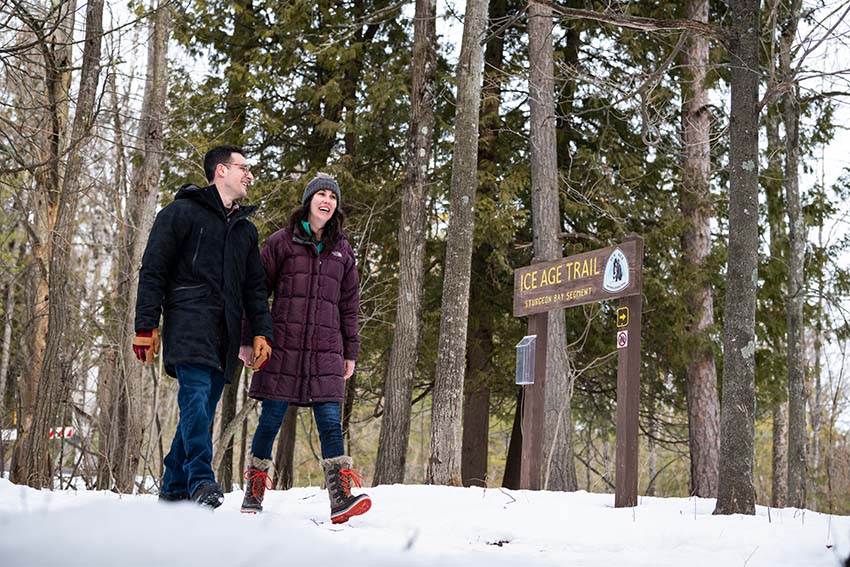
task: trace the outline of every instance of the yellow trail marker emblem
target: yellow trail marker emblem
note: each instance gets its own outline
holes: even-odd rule
[[[628,307],[622,307],[617,309],[617,327],[622,328],[627,327],[629,323],[629,311]]]

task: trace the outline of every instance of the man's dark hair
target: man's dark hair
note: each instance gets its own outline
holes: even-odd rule
[[[241,147],[232,145],[221,145],[213,148],[206,153],[204,157],[204,170],[208,182],[212,182],[215,176],[215,170],[218,164],[225,164],[230,163],[231,156],[234,152],[247,158],[245,151]]]
[[[329,249],[334,246],[342,233],[346,216],[341,208],[337,207],[334,213],[325,225],[322,234],[321,242]],[[289,220],[290,231],[294,234],[303,233],[304,229],[301,225],[301,221],[308,221],[310,208],[310,202],[294,210]]]

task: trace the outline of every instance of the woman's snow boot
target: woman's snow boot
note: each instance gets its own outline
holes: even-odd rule
[[[271,459],[260,459],[251,454],[248,459],[246,470],[243,477],[247,482],[241,510],[242,513],[250,513],[255,514],[263,511],[262,505],[265,490],[272,488],[271,480],[269,474],[272,463]]]
[[[371,508],[371,500],[367,494],[351,495],[351,482],[360,487],[362,478],[352,469],[353,459],[348,456],[340,456],[320,461],[324,472],[330,500],[331,512],[331,521],[335,524],[347,522],[350,517],[363,514]]]

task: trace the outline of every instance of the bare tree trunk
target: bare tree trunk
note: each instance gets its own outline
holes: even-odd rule
[[[278,436],[278,440],[277,449],[275,457],[275,468],[277,477],[275,487],[279,490],[285,490],[291,488],[294,482],[294,458],[295,438],[297,422],[297,415],[298,407],[290,404],[288,408]]]
[[[592,439],[592,434],[593,430],[591,424],[587,423],[585,431],[585,457],[586,461],[585,466],[585,483],[584,490],[591,491],[591,484],[592,480],[591,473],[591,468],[592,456],[594,449]]]
[[[254,28],[256,24],[253,0],[238,0],[235,4],[235,16],[231,43],[232,47],[229,51],[229,64],[225,72],[227,87],[225,98],[225,122],[228,126],[228,143],[241,146],[247,141],[246,133],[250,101],[249,92],[249,82],[243,79],[249,74],[256,42]],[[236,413],[236,403],[241,385],[238,379],[224,385],[220,406],[220,441],[224,440],[222,436],[229,426]],[[230,492],[233,478],[233,448],[231,442],[223,443],[219,442],[219,446],[224,455],[215,457],[223,463],[218,470],[218,479],[225,492]]]
[[[347,448],[347,454],[351,455],[351,427],[350,427],[353,410],[354,401],[357,394],[356,390],[357,382],[357,371],[346,381],[345,390],[345,398],[342,407],[342,417],[341,419],[344,444]]]
[[[490,394],[493,377],[493,316],[491,304],[500,284],[498,276],[499,269],[492,265],[493,246],[487,237],[478,239],[472,255],[471,285],[470,310],[477,315],[470,318],[467,336],[467,366],[464,387],[461,473],[464,486],[486,486],[490,484],[488,474]],[[503,71],[504,32],[490,37],[485,49],[477,169],[480,173],[477,202],[481,203],[483,198],[496,203],[498,190],[498,182],[496,146],[501,126],[500,108],[502,85],[505,75]],[[489,0],[489,22],[495,30],[507,16],[507,0]],[[479,229],[487,230],[485,218]]]
[[[731,79],[729,229],[724,327],[723,331],[724,353],[718,497],[715,514],[755,514],[755,497],[753,484],[755,399],[755,301],[758,270],[758,152],[759,24],[759,0],[737,0],[731,3]]]
[[[799,131],[800,111],[796,84],[791,66],[792,48],[800,15],[801,0],[793,0],[784,19],[780,42],[780,54],[781,76],[794,86],[782,97],[782,112],[785,131],[785,190],[788,215],[789,244],[786,315],[787,325],[788,412],[788,505],[803,508],[806,503],[806,432],[803,360],[804,356],[803,341],[803,307],[805,292],[804,257],[807,234],[803,222],[798,173],[799,161]]]
[[[606,436],[604,439],[602,446],[602,452],[601,459],[604,465],[604,468],[602,478],[606,480],[610,478],[614,478],[615,476],[613,469],[615,469],[615,463],[611,456],[612,452],[611,439]]]
[[[568,21],[561,24],[567,26],[565,36],[559,72],[564,74],[564,80],[557,93],[558,97],[557,127],[558,154],[567,159],[571,151],[571,144],[577,140],[570,119],[574,111],[575,96],[577,85],[576,77],[579,72],[579,60],[580,34],[577,21]],[[517,442],[517,458],[519,460],[522,440],[521,430],[518,426],[513,429]],[[553,214],[553,226],[561,227],[558,210],[558,201],[556,200],[554,210],[544,211]],[[560,386],[551,378],[547,377],[547,387],[546,398],[552,403],[550,391],[554,386]],[[555,318],[555,325],[566,325],[561,322],[562,315],[558,313],[549,313],[550,326]],[[538,212],[533,211],[534,227],[534,239],[539,238],[537,223],[540,219]],[[555,336],[555,329],[548,327],[549,336]],[[535,259],[539,256],[538,247],[535,241]],[[552,376],[552,363],[550,359],[547,364]],[[576,0],[570,0],[569,5],[576,6]],[[549,442],[547,439],[545,447],[548,455]],[[555,258],[560,256],[560,252],[552,252]],[[515,444],[512,436],[511,443],[511,451]],[[521,405],[517,404],[517,412],[521,412]],[[547,421],[545,427],[551,426],[551,421]],[[557,192],[558,185],[556,181],[554,187]],[[518,489],[519,475],[516,479]],[[550,346],[550,353],[554,349]]]
[[[232,447],[235,443],[234,439],[238,430],[244,425],[247,420],[249,413],[255,409],[257,402],[253,400],[249,400],[247,404],[242,407],[225,426],[223,420],[220,420],[219,427],[219,434],[218,438],[214,443],[214,457],[212,461],[212,470],[221,470],[226,464],[224,461],[228,456],[228,452],[223,449],[227,446]],[[232,452],[228,457],[232,458]],[[232,469],[232,462],[230,466]]]
[[[240,447],[239,456],[238,471],[240,472],[239,479],[240,488],[244,489],[245,481],[242,471],[245,471],[247,454],[249,450],[248,441],[248,421],[246,418],[242,423],[239,445]],[[249,373],[243,371],[242,404],[244,408],[249,402],[248,396],[250,381]]]
[[[821,477],[821,446],[819,438],[821,427],[821,406],[823,402],[823,393],[819,366],[817,359],[820,355],[820,337],[816,334],[814,338],[815,343],[814,352],[816,359],[811,378],[813,382],[812,387],[813,391],[809,397],[810,422],[811,426],[810,467],[807,467],[807,486],[806,491],[807,495],[806,508],[816,511],[822,511],[818,491],[818,482]]]
[[[529,7],[529,97],[531,113],[530,138],[533,230],[534,236],[534,263],[555,260],[563,256],[559,237],[563,223],[559,212],[556,119],[554,96],[553,29],[551,8],[533,2]],[[572,491],[577,489],[577,484],[572,443],[573,427],[571,413],[572,376],[567,358],[566,327],[564,309],[549,313],[546,387],[543,483],[543,489]]]
[[[517,387],[516,406],[509,445],[506,460],[502,486],[511,489],[520,489],[522,434],[522,415],[523,393],[522,387]]]
[[[773,448],[772,461],[772,479],[771,506],[779,508],[786,506],[787,496],[787,414],[786,403],[777,403],[773,409],[773,421],[772,444]]]
[[[399,288],[396,321],[384,390],[385,403],[375,467],[374,484],[400,483],[404,481],[406,457],[410,429],[412,393],[419,348],[424,270],[423,262],[426,236],[425,217],[428,174],[428,162],[431,152],[434,124],[434,84],[436,72],[436,0],[417,0],[415,10],[412,82],[409,137],[407,144],[407,158],[401,208],[401,223],[399,229]]]
[[[161,372],[158,377],[154,371],[150,395],[150,416],[147,420],[146,431],[146,435],[147,439],[143,446],[144,453],[142,458],[143,462],[142,471],[143,476],[142,485],[143,487],[146,483],[149,471],[155,486],[161,477],[160,472],[154,465],[156,461],[153,457],[154,449],[160,449],[157,454],[158,460],[161,464],[163,458],[162,431],[159,408],[161,392],[159,376],[163,376]]]
[[[685,225],[681,235],[685,278],[685,292],[689,313],[688,338],[696,347],[686,369],[687,381],[689,440],[691,463],[691,494],[702,497],[716,497],[717,489],[720,415],[714,354],[708,332],[714,323],[712,291],[704,265],[711,251],[711,219],[713,215],[709,185],[710,167],[710,115],[708,93],[705,82],[709,61],[709,41],[705,36],[695,34],[690,37],[684,56],[682,87],[682,112],[684,153],[682,189],[680,193],[680,205]],[[709,0],[689,0],[686,7],[687,17],[692,20],[708,22]]]
[[[823,328],[824,306],[824,296],[826,292],[824,284],[824,269],[819,269],[817,279],[818,286],[817,291],[818,302],[815,317],[813,364],[814,393],[810,409],[811,414],[812,444],[811,473],[809,477],[811,498],[809,502],[809,507],[819,511],[823,510],[814,485],[821,477],[821,446],[819,437],[822,427],[822,422],[824,411],[821,358],[823,349],[824,332]],[[825,249],[823,214],[817,219],[818,233],[818,245],[820,249]]]
[[[112,404],[114,387],[119,370],[119,355],[122,332],[123,314],[129,307],[124,303],[119,304],[118,291],[125,274],[120,273],[122,247],[122,243],[126,241],[128,228],[125,219],[125,204],[127,200],[127,168],[124,138],[124,122],[122,118],[122,100],[119,98],[116,79],[117,69],[113,68],[109,75],[109,81],[114,139],[113,149],[115,162],[113,189],[111,196],[117,229],[112,236],[112,250],[109,297],[105,301],[104,344],[98,366],[98,383],[96,395],[98,411],[97,420],[98,440],[97,463],[97,481],[96,485],[99,490],[106,490],[114,486],[110,460],[111,454],[109,443],[117,440],[117,435],[113,435]]]
[[[655,439],[658,433],[658,424],[654,414],[657,408],[653,407],[651,416],[649,417],[648,430],[649,435],[647,441],[648,448],[647,463],[647,474],[649,481],[645,494],[647,496],[656,496],[655,482],[658,472],[658,468],[657,463],[658,459],[657,448],[657,443]]]
[[[84,477],[92,475],[95,483],[97,474],[99,453],[95,439],[99,424],[99,418],[97,411],[101,397],[100,391],[101,385],[100,366],[103,360],[104,346],[112,340],[109,330],[109,318],[103,315],[109,310],[108,301],[113,290],[112,267],[111,263],[114,257],[114,242],[115,225],[113,221],[117,213],[112,207],[113,194],[105,185],[96,187],[90,197],[96,204],[92,210],[82,214],[90,217],[91,242],[106,244],[102,247],[96,244],[91,250],[91,278],[85,278],[85,301],[79,304],[86,307],[87,311],[81,313],[82,328],[99,328],[97,344],[87,343],[83,347],[82,358],[75,366],[82,365],[81,387],[78,391],[82,394],[75,402],[84,412],[91,406],[95,408],[91,414],[78,412],[72,413],[77,431],[86,431],[87,435],[80,439],[80,444],[74,446],[82,453],[77,462],[82,466],[81,470]],[[90,396],[88,386],[89,374],[92,370],[98,373],[94,394]],[[114,86],[114,74],[110,72],[107,77]],[[91,466],[81,465],[85,461],[91,461]],[[94,405],[90,400],[91,396],[95,398]],[[93,336],[89,331],[85,336]]]
[[[21,238],[16,244],[17,256],[14,265],[23,270],[9,280],[6,296],[4,316],[3,349],[0,361],[0,429],[9,429],[13,427],[16,414],[16,395],[18,381],[13,378],[9,379],[12,348],[12,330],[16,296],[15,289],[19,284],[18,280],[27,273],[23,269],[27,250],[25,239]],[[0,478],[5,474],[6,452],[9,444],[0,440]],[[26,197],[22,201],[22,210],[27,211]],[[16,360],[21,360],[19,353]],[[15,454],[13,450],[12,456],[14,461]],[[10,251],[14,251],[14,244]],[[10,464],[14,467],[14,462]]]
[[[139,365],[132,353],[132,342],[134,335],[134,312],[138,283],[138,269],[148,234],[152,225],[158,196],[163,149],[163,140],[167,87],[167,54],[171,13],[167,4],[157,7],[151,26],[152,38],[148,48],[148,64],[142,110],[138,134],[140,166],[134,171],[129,193],[125,218],[127,223],[121,231],[124,237],[120,243],[117,298],[118,336],[119,351],[116,355],[118,364],[111,391],[109,454],[110,467],[115,489],[120,492],[132,492],[142,453],[143,430],[145,411],[142,406],[144,400],[145,368]]]
[[[770,232],[770,256],[766,270],[775,277],[767,278],[763,289],[768,295],[768,309],[767,318],[773,322],[768,331],[768,340],[770,346],[776,354],[785,352],[785,320],[778,315],[779,310],[784,311],[784,299],[783,284],[777,276],[786,271],[785,256],[786,234],[783,220],[785,215],[782,188],[783,171],[782,162],[783,149],[779,134],[779,116],[769,107],[766,119],[766,131],[768,158],[762,181],[767,207],[767,219]],[[784,507],[787,500],[787,396],[784,391],[779,400],[774,401],[772,412],[772,472],[771,505],[775,507]],[[787,376],[783,375],[775,377],[787,385]]]
[[[37,37],[43,65],[45,97],[44,104],[44,138],[38,140],[34,152],[45,165],[35,171],[36,189],[34,209],[34,227],[30,233],[33,263],[35,267],[33,287],[35,291],[32,312],[34,322],[29,342],[31,346],[28,374],[21,389],[21,418],[18,423],[18,435],[11,480],[18,483],[40,482],[29,477],[45,479],[47,472],[46,458],[38,464],[38,470],[27,470],[33,461],[26,456],[34,450],[31,444],[36,406],[41,390],[41,379],[48,333],[49,305],[49,274],[52,252],[52,237],[57,218],[62,182],[60,159],[67,136],[68,113],[72,63],[73,30],[76,8],[76,1],[54,0],[51,4],[51,14],[55,14],[55,21],[50,21],[51,33],[45,37],[38,33],[40,17],[27,13],[21,6],[19,16]],[[39,441],[39,451],[43,451],[43,441]],[[48,436],[45,428],[42,437]]]
[[[464,385],[461,473],[463,486],[488,486],[489,419],[490,401],[489,381],[492,373],[491,359],[493,354],[492,331],[489,321],[485,324],[480,323],[477,330],[469,333],[467,374]]]
[[[483,51],[480,43],[487,23],[487,0],[467,0],[461,51],[457,69],[457,107],[455,119],[455,141],[452,170],[449,225],[447,235],[439,345],[433,396],[429,466],[427,477],[428,483],[458,486],[462,485],[461,472],[461,426],[468,315],[470,272],[474,225],[474,212],[477,184],[478,129],[483,62]]]
[[[237,414],[237,404],[241,383],[241,370],[232,383],[226,385],[223,392],[221,411],[221,424],[218,449],[222,453],[220,457],[221,462],[218,471],[218,481],[222,487],[223,492],[227,493],[232,492],[233,478],[233,457],[234,435],[226,436],[226,432],[232,425],[233,420]]]
[[[4,408],[5,406],[5,396],[11,356],[11,348],[12,332],[15,303],[15,288],[17,284],[17,279],[10,271],[6,286],[4,306],[3,340],[2,347],[2,353],[0,353],[0,417],[5,416]],[[5,426],[5,422],[0,422],[0,430]],[[2,467],[2,462],[0,462],[0,467]]]
[[[57,201],[58,207],[55,228],[51,235],[51,251],[50,256],[48,330],[38,396],[34,405],[33,428],[28,433],[23,467],[27,474],[26,483],[36,488],[51,486],[49,471],[45,471],[43,464],[48,457],[48,430],[52,421],[63,412],[58,406],[66,401],[64,395],[70,386],[67,381],[71,362],[66,359],[67,352],[63,350],[66,344],[67,302],[68,287],[66,283],[75,226],[77,204],[80,198],[80,178],[82,163],[80,143],[89,135],[94,119],[98,81],[99,83],[103,4],[103,0],[89,0],[86,11],[86,38],[80,75],[80,85],[65,173]]]

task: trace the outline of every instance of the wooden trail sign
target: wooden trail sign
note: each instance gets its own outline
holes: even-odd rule
[[[619,299],[612,345],[618,353],[615,507],[637,506],[638,456],[638,413],[639,409],[643,239],[635,234],[617,245],[519,269],[515,273],[514,316],[528,316],[528,336],[536,336],[534,384],[524,385],[522,415],[522,455],[519,487],[530,489],[543,489],[541,473],[544,451],[544,419],[548,321],[550,311],[601,301]]]
[[[535,264],[515,271],[514,304],[514,316],[522,316],[639,294],[641,290],[641,267],[638,261],[638,246],[643,243],[637,239],[626,241],[619,245],[593,251],[550,262]]]

